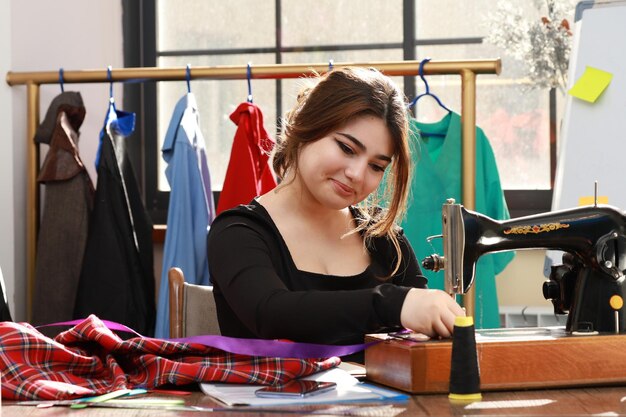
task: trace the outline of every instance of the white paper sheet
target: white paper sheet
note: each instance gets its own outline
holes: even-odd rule
[[[258,385],[201,383],[200,387],[203,392],[220,402],[229,406],[254,406],[306,404],[314,404],[344,402],[394,401],[403,401],[408,399],[407,395],[399,392],[361,383],[344,370],[338,368],[335,368],[309,376],[302,379],[314,380],[325,382],[333,382],[337,383],[337,389],[309,397],[288,399],[262,398],[256,396],[255,391],[263,387]]]

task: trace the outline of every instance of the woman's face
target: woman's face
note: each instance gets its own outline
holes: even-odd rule
[[[340,209],[361,202],[378,187],[383,177],[384,171],[391,162],[393,154],[393,143],[390,133],[383,120],[377,117],[368,115],[355,118],[331,132],[329,135],[306,145],[300,151],[298,162],[298,178],[303,188],[315,200],[326,208]]]

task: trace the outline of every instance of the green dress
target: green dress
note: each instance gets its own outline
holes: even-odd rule
[[[425,241],[427,237],[442,234],[441,209],[447,198],[454,198],[458,203],[462,203],[461,166],[462,155],[461,146],[461,119],[457,113],[451,112],[437,123],[427,124],[411,120],[410,127],[415,167],[411,185],[411,193],[407,213],[402,225],[419,261],[433,253],[443,254],[442,239],[434,239],[430,244]],[[476,203],[475,210],[492,218],[502,220],[510,218],[500,182],[495,156],[487,138],[481,128],[476,129]],[[483,255],[477,263],[474,285],[476,297],[475,312],[476,328],[500,328],[500,321],[495,278],[514,257],[514,251]],[[428,279],[429,288],[444,289],[443,271],[435,272],[423,270]]]

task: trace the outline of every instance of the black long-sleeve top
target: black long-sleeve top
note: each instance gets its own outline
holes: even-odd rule
[[[397,258],[395,250],[391,242],[385,238],[374,238],[368,248],[372,262],[362,273],[352,276],[334,276],[298,270],[280,233],[269,214],[261,204],[254,200],[249,204],[223,212],[212,224],[208,238],[208,254],[210,275],[213,286],[221,333],[226,336],[245,338],[286,339],[301,342],[329,344],[349,344],[362,343],[364,334],[387,331],[399,327],[401,307],[410,287],[426,287],[426,278],[422,275],[414,253],[404,236],[400,233],[399,240],[402,251],[402,261],[398,272],[389,279],[383,279],[390,274]],[[353,215],[358,222],[358,209],[351,208]]]

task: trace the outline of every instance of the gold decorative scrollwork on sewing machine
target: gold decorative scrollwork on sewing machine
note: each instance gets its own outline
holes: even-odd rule
[[[541,233],[554,231],[563,228],[567,228],[571,225],[560,223],[547,223],[549,224],[531,225],[521,226],[517,227],[513,227],[509,229],[503,231],[504,234],[537,234]]]

